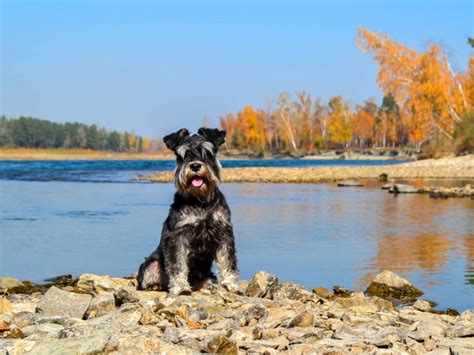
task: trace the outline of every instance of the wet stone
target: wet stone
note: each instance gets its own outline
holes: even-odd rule
[[[396,194],[401,193],[417,193],[418,191],[418,189],[410,185],[402,184],[394,184],[393,186],[389,188],[389,192],[392,193]]]
[[[10,294],[17,293],[25,293],[26,291],[26,286],[22,282],[17,279],[13,278],[0,278],[0,294],[7,292]]]
[[[333,286],[334,295],[338,296],[339,297],[350,297],[351,294],[355,292],[344,287],[338,286]]]
[[[342,180],[338,182],[337,186],[342,187],[362,187],[363,185],[363,184],[355,180]]]
[[[370,295],[376,296],[384,298],[393,298],[403,300],[412,300],[418,297],[423,295],[423,292],[415,287],[410,283],[406,280],[392,272],[387,270],[378,274],[373,280],[367,289],[366,292]]]

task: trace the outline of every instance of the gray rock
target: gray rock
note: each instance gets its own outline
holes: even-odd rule
[[[246,320],[246,324],[247,324],[253,319],[257,320],[257,321],[268,316],[268,312],[266,308],[263,306],[259,305],[255,305],[250,307],[244,312],[244,316]]]
[[[31,325],[34,324],[36,317],[34,313],[24,311],[14,314],[12,321],[13,324],[20,328],[23,328]]]
[[[410,185],[402,184],[394,184],[393,186],[389,188],[389,192],[397,194],[398,193],[417,193],[419,190],[416,188]]]
[[[443,347],[447,347],[451,348],[452,351],[454,347],[455,348],[460,349],[466,348],[464,349],[470,349],[470,354],[473,354],[472,353],[474,349],[474,343],[472,339],[473,338],[449,338],[437,336],[433,336],[433,338],[438,344],[438,346]],[[464,352],[468,355],[469,352]]]
[[[39,303],[38,306],[44,316],[65,316],[78,318],[82,318],[89,307],[92,297],[91,295],[73,293],[61,290],[53,286],[48,290]]]
[[[222,319],[208,326],[207,329],[212,330],[227,330],[232,328],[234,323],[235,322],[231,319]]]
[[[304,302],[310,299],[317,298],[317,296],[300,285],[290,282],[282,282],[272,287],[270,291],[270,298],[274,300],[286,300],[286,299],[299,301]]]
[[[205,319],[209,316],[208,315],[206,312],[189,309],[188,311],[190,320],[194,322],[197,322]]]
[[[263,271],[258,271],[252,278],[245,292],[246,296],[257,297],[266,297],[268,293],[271,288],[278,284],[278,278],[275,276],[267,273]]]
[[[444,327],[440,324],[429,321],[422,321],[416,326],[416,331],[409,333],[409,337],[418,341],[422,341],[427,338],[434,336],[445,336],[445,331]]]
[[[62,325],[51,323],[42,323],[44,324],[31,325],[26,327],[22,329],[23,332],[27,337],[33,334],[43,334],[47,335],[51,337],[58,337],[60,331],[64,328]]]
[[[113,292],[103,292],[92,298],[91,302],[87,311],[88,318],[98,317],[112,312],[116,310],[115,303],[115,298]]]
[[[342,187],[360,187],[364,185],[355,180],[342,180],[338,182],[337,186]]]
[[[461,321],[456,323],[454,327],[448,331],[448,336],[453,337],[474,337],[474,322],[465,321]]]
[[[31,354],[47,354],[51,355],[58,354],[91,354],[109,352],[117,349],[118,345],[118,339],[110,334],[101,333],[103,334],[99,334],[80,338],[70,338],[50,340],[36,344],[31,350]]]
[[[389,328],[387,329],[383,329],[379,331],[371,338],[367,341],[368,343],[373,345],[377,347],[389,347],[393,344],[400,341],[400,339],[397,333],[396,329],[393,329]]]
[[[179,342],[179,333],[178,329],[170,327],[167,327],[164,333],[164,340],[171,343],[176,344]]]
[[[126,288],[120,288],[115,294],[116,304],[119,306],[126,303],[134,303],[139,302],[139,298],[134,294],[138,291],[128,289]]]

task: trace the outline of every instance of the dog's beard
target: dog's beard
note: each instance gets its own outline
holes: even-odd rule
[[[195,172],[190,169],[189,166],[185,166],[177,170],[176,175],[176,185],[178,190],[186,197],[193,197],[201,202],[205,203],[210,201],[214,194],[214,190],[218,181],[216,174],[207,166],[203,165],[199,171]]]

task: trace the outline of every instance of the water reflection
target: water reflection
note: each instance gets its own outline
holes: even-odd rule
[[[240,267],[242,278],[249,279],[257,270],[266,270],[277,275],[283,280],[292,280],[308,287],[342,285],[360,290],[366,287],[373,275],[386,268],[401,274],[425,292],[427,298],[438,302],[442,307],[473,308],[474,278],[474,201],[467,199],[433,200],[424,195],[404,195],[394,196],[380,189],[380,184],[372,183],[366,188],[339,188],[331,184],[226,184],[222,186],[232,211]],[[121,276],[133,273],[141,261],[158,244],[161,225],[168,212],[174,189],[173,184],[115,184],[1,181],[0,217],[0,276],[10,276],[37,281],[59,274],[71,273],[76,275],[87,272]]]

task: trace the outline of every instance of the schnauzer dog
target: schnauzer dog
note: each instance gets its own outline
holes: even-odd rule
[[[197,134],[190,135],[188,129],[182,129],[164,137],[164,142],[176,155],[175,183],[177,190],[167,218],[164,222],[159,247],[139,266],[138,281],[138,289],[149,289],[168,290],[172,295],[189,294],[192,290],[197,290],[217,280],[211,269],[214,259],[217,267],[219,283],[231,291],[240,292],[237,282],[238,278],[237,262],[231,217],[231,213],[224,196],[217,185],[220,180],[221,166],[216,156],[219,146],[225,142],[226,132],[216,129],[200,128]]]

